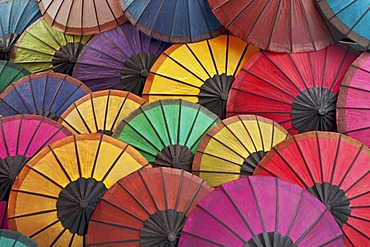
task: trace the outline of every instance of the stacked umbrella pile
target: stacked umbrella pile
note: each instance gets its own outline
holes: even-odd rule
[[[368,30],[370,4],[368,0],[341,2],[322,0],[289,1],[221,0],[180,1],[120,0],[95,1],[91,0],[60,1],[52,0],[0,0],[0,227],[0,244],[6,246],[253,246],[370,246],[369,166],[370,162],[370,120],[368,116],[370,81],[370,34]]]

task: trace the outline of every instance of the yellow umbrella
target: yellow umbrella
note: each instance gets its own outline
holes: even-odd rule
[[[274,121],[262,117],[251,115],[239,115],[226,119],[219,123],[208,132],[200,144],[195,155],[192,166],[194,174],[199,176],[213,186],[217,186],[244,176],[252,175],[257,164],[272,147],[284,140],[289,136],[288,132],[282,127]]]
[[[9,229],[18,231],[30,237],[42,246],[83,246],[88,220],[101,196],[114,184],[121,178],[137,170],[148,166],[148,161],[132,147],[120,141],[106,135],[96,133],[90,134],[73,135],[55,142],[43,149],[27,163],[20,173],[12,188],[10,195],[8,217]]]
[[[83,97],[71,105],[60,117],[59,121],[73,132],[78,134],[83,133],[95,133],[97,132],[111,135],[123,118],[127,117],[130,113],[146,103],[146,101],[132,93],[118,90],[105,90],[103,91],[97,91]]]
[[[28,70],[33,73],[48,71],[52,71],[71,75],[76,61],[83,47],[89,40],[92,36],[85,36],[71,35],[60,32],[51,27],[44,19],[40,18],[40,19],[27,28],[19,38],[12,51],[10,61],[19,64]]]
[[[225,110],[228,93],[236,75],[242,67],[258,49],[233,36],[227,34],[211,39],[195,43],[187,44],[176,44],[167,49],[157,60],[151,69],[142,94],[143,98],[149,102],[155,101],[159,99],[178,98],[201,104],[218,115],[221,118],[225,118]]]

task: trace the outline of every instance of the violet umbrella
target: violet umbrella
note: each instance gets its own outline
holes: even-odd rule
[[[243,246],[247,247],[264,246],[303,246],[345,246],[341,231],[327,208],[307,191],[282,179],[258,176],[260,177],[247,177],[224,184],[207,195],[196,207],[187,220],[180,237],[179,246]]]
[[[91,41],[86,44],[78,59],[73,72],[73,76],[83,82],[94,91],[106,89],[119,89],[132,92],[138,95],[141,95],[148,72],[159,55],[170,46],[170,44],[153,38],[146,35],[127,22],[123,25],[119,26],[112,30],[104,32],[95,36]]]

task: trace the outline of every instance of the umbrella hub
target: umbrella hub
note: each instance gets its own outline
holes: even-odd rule
[[[57,200],[56,206],[57,208],[57,217],[61,222],[64,227],[68,229],[71,233],[75,233],[81,236],[85,235],[87,227],[88,221],[98,202],[101,197],[108,190],[103,183],[92,178],[80,178],[69,183],[66,187],[62,189]]]
[[[84,46],[80,43],[67,43],[66,45],[62,46],[61,46],[59,50],[55,52],[53,59],[52,58],[53,71],[65,74],[72,75],[73,69],[79,55],[83,47]]]
[[[286,236],[283,235],[278,232],[264,232],[255,236],[247,242],[244,246],[247,247],[263,246],[266,247],[278,247],[282,246],[287,247],[297,247],[298,245],[294,243],[290,237]]]
[[[156,158],[153,163],[155,166],[170,167],[181,169],[188,171],[191,171],[191,168],[194,155],[188,147],[177,144],[173,145],[170,145],[164,148],[157,154]]]
[[[328,208],[334,217],[340,227],[347,222],[348,218],[351,214],[350,201],[348,197],[346,196],[344,191],[337,186],[326,182],[322,183],[317,183],[311,187],[307,190],[314,195],[318,199]]]
[[[201,87],[200,92],[198,96],[198,103],[204,106],[216,114],[223,120],[226,116],[226,105],[230,89],[235,78],[232,76],[223,73],[220,75],[215,75],[211,78],[207,79]]]
[[[171,232],[168,234],[168,241],[173,242],[175,242],[177,239],[177,235],[175,233]]]
[[[148,70],[147,69],[143,69],[142,71],[141,69],[140,76],[143,77],[147,77],[148,75]]]
[[[252,176],[254,171],[261,159],[268,153],[263,150],[259,150],[261,151],[254,152],[249,155],[244,161],[241,168],[240,175],[242,177],[248,176]]]
[[[3,60],[9,60],[11,51],[19,36],[20,35],[15,33],[11,33],[1,36],[0,37],[0,59]]]
[[[336,117],[336,109],[337,95],[328,89],[314,87],[316,88],[309,88],[306,90],[301,92],[295,99],[292,104],[291,117],[293,124],[294,128],[300,133],[317,130],[320,131],[336,131],[336,125],[335,121]]]

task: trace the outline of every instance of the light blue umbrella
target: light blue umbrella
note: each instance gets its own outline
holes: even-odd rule
[[[37,247],[38,245],[35,241],[24,235],[18,232],[9,230],[1,229],[0,230],[0,246],[4,246],[21,247]]]

